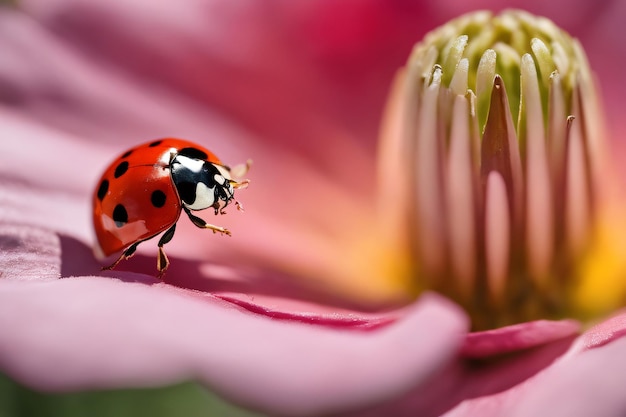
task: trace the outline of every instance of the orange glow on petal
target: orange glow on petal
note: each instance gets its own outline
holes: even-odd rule
[[[612,196],[606,198],[598,208],[597,221],[588,249],[581,261],[578,272],[579,281],[572,291],[572,296],[577,314],[587,318],[595,317],[609,313],[624,305],[626,301],[626,218],[623,211],[626,206],[626,196],[619,194],[614,184]]]

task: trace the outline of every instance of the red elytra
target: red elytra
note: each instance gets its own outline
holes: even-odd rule
[[[183,210],[196,226],[229,235],[229,230],[208,224],[201,218],[195,216],[190,212],[213,207],[215,214],[223,213],[223,209],[233,200],[240,209],[239,203],[234,198],[234,189],[247,186],[247,179],[240,182],[231,179],[231,169],[224,165],[216,155],[204,147],[186,140],[173,138],[165,138],[139,145],[123,153],[113,161],[100,178],[93,196],[93,222],[97,240],[94,251],[97,257],[103,258],[123,250],[119,258],[111,265],[102,269],[113,269],[120,261],[133,255],[138,244],[165,232],[158,243],[159,251],[157,266],[160,278],[170,264],[162,247],[173,238],[176,224]]]

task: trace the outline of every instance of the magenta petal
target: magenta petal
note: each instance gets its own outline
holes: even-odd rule
[[[82,277],[43,283],[0,281],[0,367],[12,377],[35,388],[56,391],[93,388],[156,385],[187,379],[198,379],[226,397],[243,404],[269,412],[289,415],[319,413],[364,407],[391,399],[426,381],[454,356],[462,342],[467,323],[462,313],[449,303],[434,295],[426,295],[409,311],[404,319],[384,328],[367,332],[341,332],[323,327],[276,321],[242,311],[218,300],[200,300],[170,286],[120,282],[104,278]]]
[[[521,383],[480,395],[463,395],[464,400],[445,415],[451,417],[484,416],[534,416],[538,415],[563,416],[626,416],[626,398],[623,394],[623,387],[626,382],[626,363],[623,359],[626,352],[626,340],[621,337],[624,333],[624,313],[599,324],[580,336],[570,347],[567,352],[563,354],[550,365],[542,366],[542,370]],[[566,338],[545,347],[565,347],[568,339]],[[498,380],[506,379],[510,372],[499,372]],[[482,384],[477,380],[471,385],[485,385],[490,383],[483,379]],[[520,365],[528,366],[530,362],[526,361]]]
[[[515,406],[511,406],[507,415],[519,417],[524,416],[530,416],[549,415],[553,417],[620,416],[626,415],[626,397],[623,392],[626,384],[626,340],[622,339],[598,349],[589,350],[557,363],[538,378],[523,388]]]
[[[41,281],[58,279],[60,270],[60,255],[61,249],[58,235],[50,231],[34,227],[0,223],[0,279],[36,280]]]
[[[626,311],[622,310],[621,312],[594,326],[585,332],[577,341],[572,350],[576,351],[597,348],[622,337],[626,335]]]
[[[478,358],[507,353],[530,348],[545,344],[577,334],[580,329],[580,323],[573,320],[550,321],[546,320],[535,321],[517,324],[487,331],[468,333],[461,353],[466,357],[471,358]]]

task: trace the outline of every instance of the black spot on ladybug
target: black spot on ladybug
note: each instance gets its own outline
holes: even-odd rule
[[[166,196],[164,192],[160,190],[156,190],[152,192],[151,197],[151,202],[154,207],[159,208],[164,206],[166,201]]]
[[[99,187],[97,192],[97,196],[100,201],[102,201],[108,191],[109,185],[109,181],[105,179],[105,180],[102,181]]]
[[[154,147],[159,145],[163,142],[160,140],[152,142],[147,146],[152,147]]]
[[[116,205],[113,211],[113,219],[117,227],[121,227],[125,225],[128,221],[128,214],[124,206],[120,204],[119,204],[117,205]]]
[[[128,161],[123,161],[117,166],[114,172],[114,177],[117,178],[118,178],[124,174],[128,169],[129,165]]]
[[[185,204],[191,205],[195,202],[196,196],[196,189],[197,185],[196,183],[184,181],[176,184],[177,189],[180,197]]]
[[[208,155],[204,152],[196,148],[191,147],[187,147],[182,149],[178,151],[178,154],[181,155],[191,158],[202,160],[206,160],[208,159]]]
[[[126,158],[132,154],[133,150],[129,150],[123,154],[120,159],[122,159]]]

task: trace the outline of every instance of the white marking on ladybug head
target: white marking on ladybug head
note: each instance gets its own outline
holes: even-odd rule
[[[201,172],[205,161],[193,158],[188,157],[183,155],[177,155],[176,160],[186,168],[192,172],[197,173]]]
[[[225,182],[225,178],[222,175],[216,174],[215,173],[214,178],[215,182],[220,185],[223,186]]]
[[[224,179],[229,180],[233,179],[232,178],[229,170],[225,167],[221,165],[213,164],[219,172]]]
[[[231,183],[232,179],[231,173],[227,167],[221,165],[213,164],[214,167],[218,170],[221,175],[215,175],[214,178],[217,184],[227,189],[229,194],[232,196],[234,191],[233,187]]]
[[[196,198],[192,204],[185,204],[188,209],[195,210],[202,210],[212,206],[215,202],[215,195],[214,188],[210,188],[202,182],[198,182],[196,186],[195,196]]]
[[[171,147],[168,152],[164,152],[161,156],[159,161],[161,166],[166,166],[170,164],[174,156],[176,156],[177,152],[176,148],[172,147]]]

